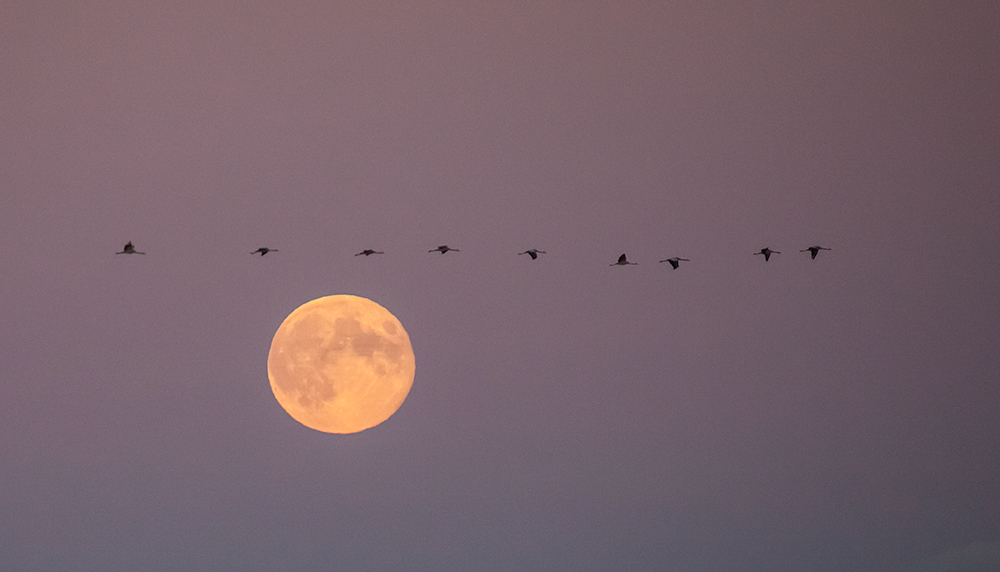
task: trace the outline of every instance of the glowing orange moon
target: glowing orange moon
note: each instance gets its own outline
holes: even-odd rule
[[[267,365],[271,388],[278,402],[291,417],[307,427],[329,433],[355,433],[378,425],[395,413],[409,393],[415,375],[415,359],[408,335],[399,320],[379,304],[364,298],[348,295],[335,295],[312,300],[294,310],[280,325],[272,340]]]

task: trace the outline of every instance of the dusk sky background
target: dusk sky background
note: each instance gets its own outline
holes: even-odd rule
[[[0,569],[30,571],[508,571],[881,572],[1000,571],[1000,4],[991,0],[364,1],[7,1],[0,3],[0,362]],[[417,357],[410,396],[391,419],[361,434],[331,435],[305,428],[286,414],[271,393],[265,368],[271,338],[286,315],[308,300],[332,294],[364,295],[389,309],[407,329]],[[671,255],[692,259],[677,270],[656,262]],[[798,251],[814,244],[830,247],[813,260]],[[129,240],[146,256],[115,256]],[[782,252],[767,262],[752,253],[765,246]],[[548,251],[536,261],[516,254],[531,247]],[[609,267],[623,251],[637,266]],[[461,253],[427,253],[445,243]],[[365,247],[387,254],[354,258]],[[280,252],[251,256],[262,245]]]

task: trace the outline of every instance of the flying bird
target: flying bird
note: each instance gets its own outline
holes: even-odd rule
[[[767,247],[762,249],[758,252],[754,253],[755,256],[761,254],[765,256],[765,261],[768,261],[771,254],[780,254],[780,251],[774,251]]]
[[[262,256],[266,255],[269,252],[276,252],[279,250],[265,247],[262,247],[250,253],[252,254],[256,254],[258,253]]]
[[[355,256],[359,256],[363,255],[367,257],[373,254],[384,254],[384,252],[380,251],[375,251],[371,249],[366,249],[354,255]]]
[[[678,269],[680,261],[689,261],[691,260],[677,257],[672,257],[667,259],[658,261],[661,263],[664,262],[669,262],[673,269]]]
[[[622,253],[624,254],[621,254],[616,263],[610,264],[610,266],[619,265],[637,265],[637,263],[629,262],[627,261],[626,254]]]
[[[124,247],[122,251],[114,253],[117,254],[137,254],[144,255],[147,253],[143,252],[136,251],[130,240]]]
[[[538,259],[537,258],[538,254],[544,254],[547,252],[534,249],[530,249],[524,252],[518,254],[520,255],[527,254],[528,254],[532,260]]]
[[[811,259],[815,259],[818,254],[819,250],[832,250],[829,248],[822,247],[817,245],[818,246],[812,246],[799,251],[802,252],[810,252],[811,256]]]
[[[427,251],[430,252],[439,252],[442,254],[444,254],[450,251],[459,251],[459,249],[453,249],[446,245],[442,245],[434,249]]]

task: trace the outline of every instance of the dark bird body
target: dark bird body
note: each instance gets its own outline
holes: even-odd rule
[[[799,251],[802,252],[810,252],[811,256],[811,259],[815,259],[817,256],[820,250],[832,250],[829,248],[822,247],[817,245],[818,246],[812,246]]]
[[[363,255],[367,257],[373,254],[384,254],[384,252],[380,251],[375,251],[371,249],[366,249],[354,255],[355,256],[359,256]]]
[[[276,252],[279,250],[263,247],[262,247],[250,253],[252,254],[256,254],[258,253],[262,256],[266,255],[269,252]]]
[[[680,261],[689,261],[691,260],[677,257],[672,257],[667,259],[658,261],[661,263],[664,262],[669,262],[673,269],[678,269]]]
[[[137,254],[144,255],[147,253],[143,252],[136,251],[130,240],[124,247],[122,251],[114,253],[117,254]]]
[[[442,254],[444,254],[450,251],[459,251],[459,249],[455,249],[451,248],[446,245],[442,245],[434,249],[427,251],[430,252],[439,252]]]
[[[528,254],[532,260],[537,259],[538,254],[544,254],[547,252],[534,249],[530,249],[524,252],[518,254],[520,255],[527,254]]]
[[[628,262],[625,253],[621,254],[616,263],[610,264],[610,266],[619,265],[637,265],[637,263]]]
[[[753,255],[760,255],[760,254],[764,255],[766,261],[768,261],[771,254],[780,254],[780,251],[774,251],[769,248],[764,248],[757,252]]]

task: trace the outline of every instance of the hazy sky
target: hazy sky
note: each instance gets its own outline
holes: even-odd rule
[[[626,0],[224,1],[0,1],[0,354],[5,374],[0,404],[0,568],[23,571],[481,571],[889,572],[999,557],[1000,525],[1000,66],[1000,6],[992,0]],[[374,429],[348,436],[315,432],[290,419],[271,394],[265,367],[271,336],[288,313],[310,299],[339,292],[371,298],[394,313],[409,332],[417,362],[413,388],[398,413]],[[656,262],[671,255],[692,259],[677,270]],[[129,239],[147,256],[115,256]],[[800,250],[815,243],[832,248],[814,260]],[[752,253],[766,246],[782,252],[766,262]],[[549,252],[535,261],[516,254],[530,247]],[[639,266],[609,267],[623,251]],[[263,257],[249,255],[261,245],[281,250]],[[428,254],[443,243],[462,252]],[[367,247],[386,255],[353,257]]]

